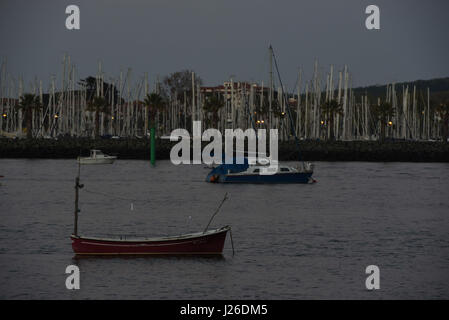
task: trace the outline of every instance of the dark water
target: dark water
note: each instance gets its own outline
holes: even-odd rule
[[[214,185],[202,182],[208,171],[201,166],[173,166],[169,161],[161,161],[154,170],[145,161],[118,161],[112,165],[82,167],[82,182],[86,184],[81,193],[80,233],[86,235],[118,234],[163,235],[202,230],[225,193],[229,193],[230,198],[214,221],[213,226],[232,225],[236,255],[232,256],[231,244],[228,237],[222,259],[186,257],[94,258],[74,259],[69,238],[73,227],[74,178],[77,170],[75,160],[23,160],[1,159],[0,175],[4,175],[0,189],[0,299],[93,299],[97,298],[154,299],[282,299],[359,298],[364,299],[407,298],[449,298],[449,164],[419,163],[365,163],[345,162],[335,163],[317,162],[315,177],[319,183],[312,185]],[[381,290],[368,292],[365,287],[365,267],[372,264],[380,266]],[[81,290],[70,291],[65,288],[65,267],[71,264],[79,265],[81,275]]]

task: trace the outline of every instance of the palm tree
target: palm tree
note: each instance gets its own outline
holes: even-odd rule
[[[88,77],[80,80],[79,83],[80,85],[84,85],[86,89],[87,96],[87,100],[89,100],[89,102],[96,93],[97,87],[97,79],[94,77],[90,76]]]
[[[207,112],[212,114],[212,124],[217,130],[218,124],[218,113],[220,109],[224,106],[224,102],[222,98],[216,95],[212,95],[207,97],[204,104],[203,109]]]
[[[146,114],[150,116],[150,128],[155,128],[156,120],[156,116],[157,112],[162,110],[164,108],[165,104],[163,97],[160,94],[156,93],[150,93],[152,94],[147,94],[143,102],[147,110]],[[145,119],[145,123],[148,123],[148,119]]]
[[[372,105],[371,107],[373,116],[380,124],[380,140],[382,143],[385,139],[385,129],[387,125],[391,125],[390,120],[395,114],[395,111],[391,104],[387,102],[383,102],[378,105]]]
[[[328,101],[321,106],[321,109],[322,113],[326,120],[330,130],[329,139],[331,141],[335,140],[334,127],[334,119],[337,114],[343,115],[343,111],[342,104],[339,103],[335,100],[333,99]]]
[[[257,113],[261,115],[266,117],[269,113],[269,101],[268,99],[264,99],[262,104],[256,108]]]
[[[108,103],[104,97],[97,97],[99,96],[95,97],[88,103],[87,110],[91,112],[95,112],[95,137],[98,138],[100,134],[100,113],[109,113]]]
[[[280,103],[279,102],[277,99],[273,99],[272,101],[271,108],[271,115],[278,118],[283,118],[285,115],[286,114],[282,112]],[[269,101],[267,101],[268,107],[268,114],[269,112]]]
[[[40,102],[39,97],[33,94],[23,94],[25,95],[21,96],[21,101],[17,108],[21,109],[24,113],[25,122],[27,133],[27,138],[30,139],[33,137],[32,131],[32,127],[33,123],[32,118],[33,110],[36,110],[42,108],[42,104]]]
[[[436,112],[439,116],[441,120],[443,126],[443,130],[442,134],[443,142],[448,142],[449,134],[449,101],[444,102],[446,103],[440,103],[435,109]]]

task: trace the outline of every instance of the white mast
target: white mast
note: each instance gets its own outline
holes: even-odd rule
[[[147,137],[148,133],[148,106],[145,106],[144,109],[144,136]],[[149,92],[148,78],[148,74],[146,71],[144,74],[144,97],[146,98]]]
[[[306,82],[305,91],[305,107],[304,126],[304,137],[306,140],[309,136],[308,137],[309,130],[308,132],[309,124],[309,110],[308,106],[309,102],[309,82]]]
[[[338,90],[337,97],[337,101],[339,105],[341,103],[341,99],[342,81],[342,73],[340,70],[339,73]],[[340,114],[337,114],[336,117],[336,121],[335,132],[334,134],[335,136],[337,140],[339,136],[340,122]]]
[[[343,129],[342,127],[343,132],[342,134],[344,140],[348,139],[347,125],[348,119],[347,121],[348,113],[348,98],[347,94],[348,92],[348,78],[347,65],[345,65],[344,68],[344,82],[343,111]]]
[[[297,110],[296,129],[297,134],[300,138],[301,134],[301,112],[300,108],[301,100],[301,84],[302,78],[301,80],[302,75],[302,71],[300,67],[298,76],[297,101]]]
[[[23,80],[21,75],[19,78],[18,98],[19,104],[20,104],[22,100],[23,90]],[[22,110],[20,109],[18,110],[17,119],[18,117],[17,125],[17,129],[19,132],[19,134],[22,134]]]
[[[195,97],[195,74],[196,73],[192,72],[192,124],[193,126],[193,121],[196,121],[196,114]]]
[[[430,89],[428,86],[427,91],[427,119],[426,123],[427,127],[427,140],[429,140],[431,139],[430,126]]]

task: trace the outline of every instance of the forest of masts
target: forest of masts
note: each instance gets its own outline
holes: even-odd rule
[[[305,82],[299,69],[296,91],[287,93],[283,99],[284,88],[276,87],[270,58],[269,80],[267,85],[229,80],[223,86],[214,88],[202,87],[192,71],[189,87],[182,92],[162,93],[159,81],[150,93],[148,72],[133,83],[131,68],[114,78],[106,76],[100,61],[94,81],[80,81],[75,65],[71,64],[70,56],[64,55],[60,80],[56,81],[56,76],[51,76],[45,94],[43,81],[36,79],[26,87],[22,77],[15,78],[7,72],[7,63],[5,58],[1,66],[0,100],[1,104],[0,133],[4,136],[24,136],[30,125],[32,133],[28,136],[40,138],[54,138],[63,136],[82,137],[108,136],[127,137],[147,137],[153,120],[157,136],[169,135],[172,130],[179,128],[192,129],[192,121],[201,121],[203,130],[214,127],[222,132],[228,128],[278,129],[280,141],[293,139],[292,124],[299,139],[372,140],[388,138],[412,140],[428,140],[441,138],[441,119],[430,102],[430,90],[418,91],[415,87],[387,85],[384,98],[371,99],[365,94],[356,97],[352,88],[352,79],[347,66],[338,72],[331,65],[328,73],[319,72],[318,62],[314,64],[313,78]],[[25,111],[21,103],[26,93],[34,94],[38,107],[32,107],[30,122],[25,120]],[[163,104],[156,109],[144,102],[151,93],[161,95]],[[88,107],[95,97],[103,97],[107,108],[96,110]],[[211,110],[204,107],[213,96],[217,106]],[[292,122],[288,117],[286,107],[290,107]]]

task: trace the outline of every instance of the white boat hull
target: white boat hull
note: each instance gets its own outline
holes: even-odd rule
[[[93,159],[95,158],[78,158],[78,163],[86,165],[97,164],[112,164],[116,159],[116,157],[114,157],[110,156],[112,157],[99,158]]]

